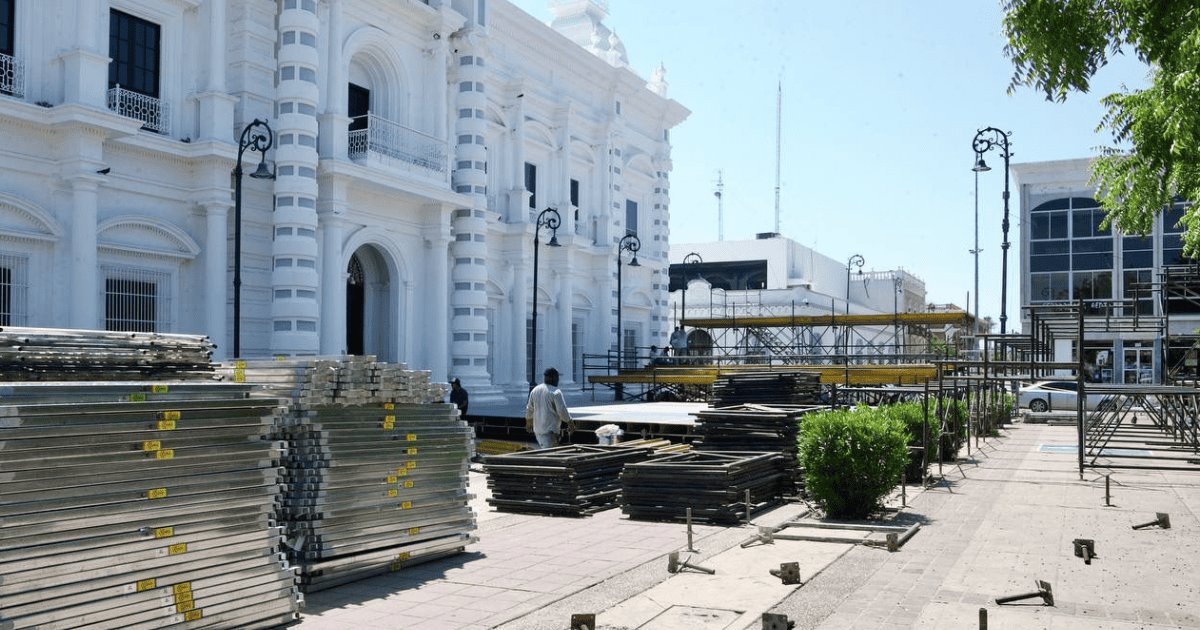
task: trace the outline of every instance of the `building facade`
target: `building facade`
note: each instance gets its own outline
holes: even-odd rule
[[[236,325],[242,356],[368,354],[462,380],[478,396],[522,392],[528,386],[532,309],[537,307],[537,371],[555,364],[570,383],[579,354],[605,352],[615,345],[616,242],[627,233],[639,234],[641,267],[625,271],[625,317],[648,342],[665,336],[670,153],[669,131],[690,113],[667,95],[662,68],[648,82],[630,69],[622,42],[604,24],[608,7],[602,0],[552,1],[554,24],[545,25],[503,0],[0,0],[0,243],[0,324],[209,334],[218,345],[218,358],[229,358]],[[264,153],[273,180],[241,178],[240,225],[231,176],[243,131],[258,118],[270,124],[272,147]],[[549,207],[561,216],[556,248],[546,247],[551,230],[535,230],[536,218]],[[233,262],[240,235],[241,317],[233,322]],[[251,148],[240,152],[248,175],[265,157]],[[534,238],[541,237],[539,283],[532,287]]]
[[[1156,288],[1164,267],[1196,264],[1183,255],[1182,227],[1177,224],[1188,206],[1179,202],[1157,216],[1148,235],[1125,234],[1102,225],[1105,215],[1089,182],[1092,162],[1089,158],[1013,165],[1013,172],[1020,205],[1021,261],[1021,304],[1043,306],[1078,300],[1123,300],[1127,302],[1103,312],[1125,315],[1140,314],[1156,320],[1167,314],[1162,331],[1149,326],[1139,331],[1127,330],[1093,334],[1083,341],[1084,362],[1095,367],[1094,378],[1106,382],[1131,383],[1162,382],[1164,369],[1181,369],[1195,373],[1195,366],[1187,351],[1200,325],[1200,303],[1179,297],[1164,301]],[[1060,341],[1055,360],[1068,361],[1077,357],[1071,341]],[[1023,308],[1022,321],[1028,333],[1030,315]],[[1167,349],[1163,340],[1175,338]]]
[[[923,312],[927,311],[925,281],[904,269],[865,271],[852,256],[840,261],[776,233],[763,233],[757,239],[671,244],[670,295],[672,329],[682,319],[778,316],[872,315]],[[791,349],[804,348],[815,355],[825,351],[847,352],[867,360],[925,353],[928,338],[917,339],[898,326],[861,326],[848,338],[846,328],[834,325],[817,327],[803,331],[786,331]],[[766,334],[747,326],[726,344],[751,349],[770,343]],[[708,338],[709,332],[688,328],[689,347],[701,347],[722,342]],[[936,332],[955,338],[958,330]]]

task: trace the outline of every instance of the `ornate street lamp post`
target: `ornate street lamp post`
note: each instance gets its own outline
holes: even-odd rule
[[[1011,154],[1008,134],[994,127],[987,127],[978,131],[973,140],[972,146],[976,156],[976,161],[972,170],[976,172],[986,172],[991,170],[983,158],[983,154],[998,147],[1004,160],[1003,220],[1002,225],[1003,240],[1002,245],[1002,272],[1000,326],[1000,331],[1002,335],[1006,333],[1007,311],[1007,264],[1008,252],[1010,245],[1008,236],[1010,223],[1009,218],[1009,201],[1010,197],[1009,182],[1009,167]]]
[[[234,201],[235,205],[234,228],[233,321],[233,359],[241,356],[240,350],[241,272],[242,202],[242,163],[244,152],[248,149],[259,152],[261,157],[258,167],[249,177],[257,179],[274,179],[274,175],[266,165],[265,154],[273,144],[273,133],[267,121],[262,119],[255,119],[244,128],[240,137],[236,165],[234,171]]]
[[[531,352],[529,367],[529,385],[531,389],[536,386],[537,330],[538,268],[540,231],[544,227],[551,230],[551,238],[547,245],[549,247],[560,247],[557,237],[557,230],[561,223],[561,217],[557,210],[552,208],[548,208],[540,212],[537,217],[533,239],[533,284],[532,307]]]
[[[632,259],[628,266],[635,267],[640,266],[637,257],[637,253],[640,249],[640,239],[634,234],[626,234],[618,243],[617,259],[618,273],[617,296],[617,354],[618,370],[623,365],[624,359],[622,313],[622,307],[623,295],[622,291],[623,261],[623,252],[628,251],[632,254]],[[623,400],[623,387],[621,383],[617,383],[614,396],[616,400]]]
[[[861,268],[864,266],[865,262],[864,257],[858,254],[853,254],[848,260],[847,265],[846,288],[846,300],[845,313],[849,315],[850,293],[850,288],[851,268],[856,265],[859,269],[859,274],[862,274]]]

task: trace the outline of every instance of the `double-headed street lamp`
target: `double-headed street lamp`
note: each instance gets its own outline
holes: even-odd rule
[[[536,384],[537,330],[538,269],[540,232],[543,227],[551,229],[551,238],[547,245],[549,247],[561,247],[557,239],[557,230],[561,223],[561,217],[558,211],[552,208],[548,208],[540,212],[537,217],[533,239],[533,284],[532,307],[531,354],[529,366],[529,386],[531,390]]]
[[[1005,335],[1007,318],[1006,308],[1007,294],[1007,258],[1010,245],[1008,237],[1009,227],[1009,165],[1012,154],[1010,150],[1009,138],[1007,133],[994,127],[987,127],[978,131],[973,140],[972,146],[976,156],[976,161],[972,170],[976,172],[986,172],[992,170],[983,160],[983,154],[995,148],[999,148],[1004,161],[1003,219],[1002,224],[1003,239],[1002,244],[1002,272],[1000,326],[1000,333]]]
[[[850,288],[851,268],[856,265],[859,269],[859,275],[863,274],[861,269],[865,263],[864,257],[858,254],[853,254],[848,260],[847,265],[846,288],[846,302],[845,313],[849,315],[850,295]]]
[[[617,295],[617,352],[618,370],[624,361],[622,317],[622,307],[623,295],[622,291],[623,261],[623,254],[626,250],[633,255],[629,267],[639,267],[640,265],[637,259],[637,253],[640,249],[640,239],[634,234],[630,233],[621,238],[618,243],[617,260],[618,272]],[[618,383],[615,396],[618,401],[624,397],[620,382]]]
[[[240,137],[236,165],[234,171],[234,194],[235,212],[234,221],[233,328],[233,358],[240,357],[240,340],[241,248],[242,220],[242,161],[244,153],[247,149],[259,152],[261,157],[258,167],[249,177],[257,179],[272,179],[276,177],[266,165],[265,153],[273,144],[273,133],[267,121],[262,119],[255,119],[244,128]]]
[[[704,262],[697,252],[691,252],[682,259],[681,265],[683,276],[683,283],[679,324],[681,327],[686,316],[686,295],[690,278],[689,270]]]

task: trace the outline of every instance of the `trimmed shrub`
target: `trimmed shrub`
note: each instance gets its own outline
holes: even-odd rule
[[[908,433],[907,446],[914,447],[922,447],[925,422],[924,417],[924,408],[921,402],[911,401],[885,406],[878,409],[879,413],[896,420],[902,423]],[[924,478],[924,456],[921,451],[909,453],[907,466],[904,470],[906,482],[918,482]],[[930,429],[936,432],[936,425]]]
[[[823,505],[828,515],[835,518],[858,519],[866,518],[880,505],[880,501],[895,485],[908,460],[907,448],[908,434],[902,422],[874,409],[860,408],[856,410],[834,410],[806,417],[801,427],[799,442],[800,463],[804,469],[806,490]]]

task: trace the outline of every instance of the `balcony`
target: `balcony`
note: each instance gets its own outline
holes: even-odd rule
[[[444,179],[447,175],[448,142],[372,114],[353,118],[359,124],[365,119],[367,128],[353,129],[348,134],[349,158],[357,162],[379,159],[384,163],[418,171],[427,176],[433,176]]]
[[[107,105],[109,109],[120,115],[139,120],[144,124],[142,128],[160,134],[168,134],[170,127],[170,120],[168,103],[158,98],[124,89],[119,86],[108,89]]]
[[[23,98],[25,91],[25,73],[23,61],[7,54],[0,54],[0,94]]]

